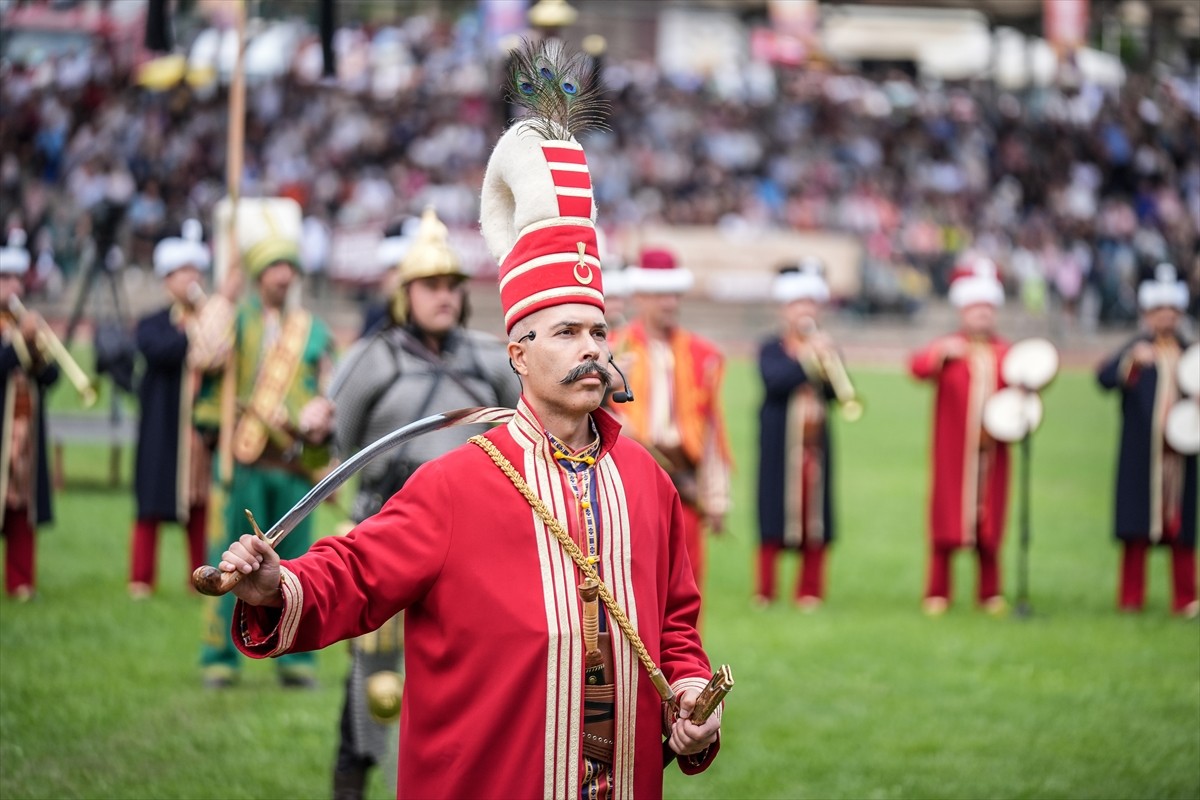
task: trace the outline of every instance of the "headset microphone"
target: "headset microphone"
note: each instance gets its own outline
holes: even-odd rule
[[[634,396],[627,380],[623,373],[617,365],[611,353],[608,361],[621,378],[626,390],[615,392],[610,396],[614,403],[625,403],[634,401]]]

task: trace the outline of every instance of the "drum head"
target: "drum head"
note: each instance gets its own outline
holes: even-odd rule
[[[1178,364],[1177,379],[1181,393],[1188,397],[1195,398],[1200,395],[1200,344],[1193,344],[1183,354]]]
[[[1036,391],[1048,385],[1057,373],[1059,361],[1057,350],[1047,339],[1033,338],[1018,342],[1007,352],[1002,365],[1002,375],[1006,384]]]
[[[1200,404],[1195,397],[1184,399],[1176,403],[1169,411],[1165,423],[1164,434],[1168,445],[1175,451],[1184,455],[1193,455],[1200,454]]]
[[[998,441],[1009,443],[1020,441],[1039,427],[1043,414],[1043,408],[1040,398],[1037,394],[1010,387],[1001,390],[987,400],[983,414],[983,425],[988,434]]]

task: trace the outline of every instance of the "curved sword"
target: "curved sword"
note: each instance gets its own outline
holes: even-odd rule
[[[432,415],[397,429],[375,441],[332,470],[264,534],[259,529],[249,509],[245,512],[255,534],[264,539],[274,547],[341,485],[370,462],[411,440],[435,431],[462,425],[507,422],[515,413],[512,408],[472,407]],[[224,572],[213,566],[201,566],[193,573],[192,580],[194,586],[200,593],[211,596],[220,596],[231,590],[245,574],[238,572]]]

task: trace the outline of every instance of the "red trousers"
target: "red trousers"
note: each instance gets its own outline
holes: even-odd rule
[[[1140,611],[1144,605],[1146,582],[1146,558],[1150,543],[1143,541],[1124,542],[1118,601],[1121,610]],[[1180,612],[1197,599],[1196,576],[1196,549],[1177,542],[1168,545],[1171,549],[1172,579],[1172,611]]]
[[[826,549],[823,544],[816,547],[804,547],[798,551],[799,567],[799,574],[794,595],[796,599],[811,597],[821,599],[824,595],[824,564]],[[758,565],[758,596],[766,600],[774,600],[776,595],[776,565],[778,557],[784,548],[780,543],[765,543],[760,546]]]
[[[951,556],[956,548],[934,544],[931,549],[930,565],[925,596],[929,598],[938,597],[951,600]],[[978,558],[979,576],[977,597],[980,603],[1001,595],[998,549],[976,544],[975,550]]]
[[[158,537],[160,520],[156,518],[136,519],[132,533],[130,582],[141,583],[151,586],[155,586]],[[202,503],[190,508],[186,529],[189,558],[192,571],[203,565],[206,552],[207,505]]]
[[[32,590],[35,586],[35,530],[29,520],[27,509],[17,509],[10,507],[5,509],[3,533],[6,542],[5,559],[5,590],[11,596],[23,587]]]

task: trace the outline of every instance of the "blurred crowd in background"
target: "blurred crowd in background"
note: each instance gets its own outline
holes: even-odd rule
[[[634,61],[605,59],[600,70],[612,105],[611,128],[586,137],[602,225],[610,230],[653,222],[737,229],[781,228],[848,232],[863,242],[864,309],[910,311],[922,296],[944,292],[956,255],[970,248],[996,261],[1010,290],[1034,310],[1052,301],[1099,324],[1127,324],[1136,318],[1136,280],[1166,259],[1190,276],[1193,297],[1200,297],[1200,86],[1194,77],[1131,75],[1118,91],[1102,90],[1079,79],[1021,92],[1003,92],[990,83],[924,82],[896,69],[848,73],[828,65],[788,68],[754,64],[717,92],[718,77],[686,82],[667,79],[650,57]],[[0,88],[0,215],[5,233],[23,227],[35,262],[30,288],[56,292],[77,269],[90,241],[109,261],[148,266],[153,245],[191,216],[211,225],[213,205],[225,194],[226,98],[223,91],[195,91],[186,82],[153,91],[136,85],[103,46],[95,45],[30,65],[7,64]],[[449,226],[467,230],[477,221],[479,188],[490,145],[506,123],[507,108],[497,97],[503,66],[463,23],[420,14],[387,29],[392,45],[405,51],[406,78],[387,96],[302,80],[293,73],[253,82],[249,89],[243,193],[294,196],[305,208],[305,267],[316,275],[327,271],[338,230],[386,227],[432,203]]]

